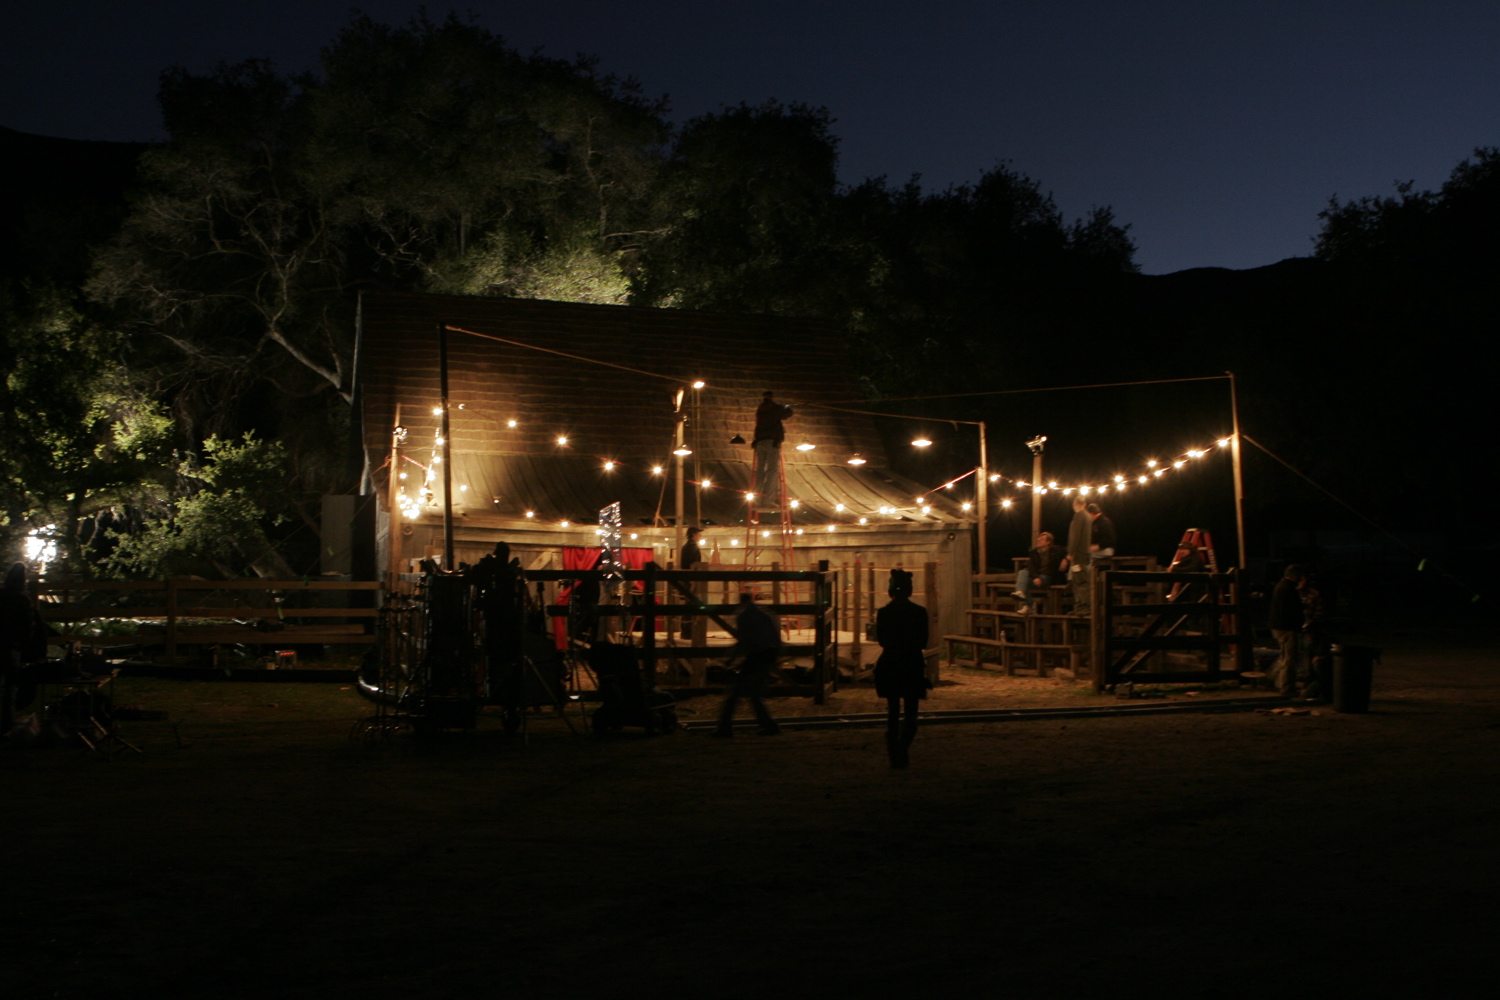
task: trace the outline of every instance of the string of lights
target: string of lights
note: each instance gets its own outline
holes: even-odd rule
[[[1146,487],[1195,461],[1230,447],[1230,438],[1218,438],[1212,445],[1189,449],[1166,460],[1150,460],[1132,476],[1120,473],[1109,478],[1067,483],[1051,480],[1044,483],[1033,483],[995,471],[987,472],[989,484],[1009,484],[1016,490],[1042,495],[1057,493],[1063,496],[1103,496]],[[866,525],[874,518],[904,519],[914,514],[931,516],[935,505],[930,498],[953,489],[979,471],[976,467],[916,495],[910,505],[883,505],[867,511],[850,510],[844,503],[834,503],[833,513],[844,518],[843,524]],[[435,507],[438,501],[432,486],[442,459],[439,450],[443,443],[440,429],[434,433],[430,464],[425,465],[405,453],[401,457],[423,471],[423,483],[417,497],[409,496],[403,486],[397,494],[403,517],[412,521],[420,516],[424,506]],[[683,481],[701,490],[719,490],[739,494],[747,504],[758,497],[753,491],[720,484],[707,477]],[[644,467],[602,455],[588,455],[599,462],[599,468],[605,473]],[[649,475],[665,476],[667,461],[650,464]],[[1016,497],[1000,497],[996,504],[1004,511],[1013,508]],[[553,440],[559,448],[572,448],[568,435],[559,433]],[[968,514],[974,507],[970,500],[956,502],[960,510]],[[863,457],[854,454],[848,461],[850,465],[865,465]],[[524,518],[535,521],[538,512],[533,508],[524,510]],[[804,506],[799,498],[788,501],[794,512]],[[573,527],[573,521],[561,520],[558,527]],[[519,423],[512,417],[506,424],[513,430]],[[829,523],[823,529],[834,532],[839,524]],[[459,484],[458,492],[469,492],[468,484]],[[434,415],[441,415],[441,407],[433,409]],[[800,535],[807,529],[803,527],[794,530]],[[809,443],[799,450],[813,450]],[[402,471],[399,476],[404,481],[408,474]]]

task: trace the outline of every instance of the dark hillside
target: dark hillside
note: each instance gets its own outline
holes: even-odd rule
[[[124,214],[126,193],[133,180],[136,162],[146,144],[80,141],[27,134],[0,126],[0,158],[10,179],[0,196],[0,276],[16,279],[41,278],[57,284],[76,284],[84,278],[88,265],[88,247],[111,236]]]

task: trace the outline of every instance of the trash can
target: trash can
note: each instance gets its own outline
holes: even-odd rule
[[[1363,713],[1368,711],[1371,691],[1374,663],[1379,660],[1381,651],[1375,648],[1344,644],[1335,644],[1332,648],[1334,663],[1333,708],[1341,713]]]

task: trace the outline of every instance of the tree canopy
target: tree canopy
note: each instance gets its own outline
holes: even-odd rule
[[[6,530],[12,535],[53,523],[74,561],[135,573],[307,571],[284,537],[312,526],[311,500],[354,486],[346,450],[356,292],[395,289],[824,317],[847,328],[871,395],[950,393],[1058,382],[1058,368],[1089,377],[1177,367],[1184,357],[1256,375],[1245,394],[1270,426],[1290,428],[1330,368],[1378,382],[1379,359],[1417,370],[1433,341],[1470,350],[1494,323],[1493,301],[1475,292],[1494,273],[1500,151],[1480,148],[1434,193],[1400,185],[1393,196],[1329,202],[1315,249],[1322,270],[1299,272],[1297,290],[1157,302],[1142,294],[1130,231],[1106,205],[1069,219],[1039,181],[1000,161],[965,185],[927,191],[918,178],[839,183],[836,122],[825,108],[771,101],[733,105],[673,125],[666,102],[589,61],[518,52],[501,37],[458,17],[387,25],[356,14],[308,73],[290,77],[260,59],[161,75],[160,104],[170,140],[141,153],[134,191],[118,224],[94,246],[90,278],[79,286],[76,254],[51,284],[17,271],[4,287],[6,414]],[[1469,371],[1444,380],[1430,365],[1411,380],[1421,394],[1471,383]],[[1318,404],[1319,419],[1353,434],[1358,414]],[[1371,345],[1401,325],[1416,333],[1375,359]]]

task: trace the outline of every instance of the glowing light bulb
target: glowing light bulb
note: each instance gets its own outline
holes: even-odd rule
[[[730,544],[732,546],[737,546],[738,544],[738,539],[731,539]]]
[[[747,493],[746,496],[747,501],[753,501],[756,497],[756,493]]]
[[[1002,500],[1001,503],[1002,508],[1009,509],[1012,504],[1012,500],[1008,498]]]
[[[559,435],[556,439],[556,444],[560,446],[566,446],[568,443],[568,438],[564,435]]]
[[[989,478],[989,482],[998,482],[1001,478],[1000,474],[991,474]]]
[[[567,520],[560,521],[560,527],[566,528],[571,527],[571,522]]]
[[[1156,469],[1152,476],[1159,477],[1164,474],[1166,470],[1162,469]]]
[[[612,471],[615,467],[615,463],[612,461],[606,461],[603,466],[606,471]]]
[[[827,532],[831,533],[836,530],[836,526],[831,524],[827,526]]]
[[[443,411],[442,407],[434,407],[432,411],[434,416],[438,416],[442,415]]]
[[[966,511],[970,510],[972,504],[966,501],[961,504],[961,510]]]
[[[518,421],[514,419],[509,419],[507,422],[507,427],[513,429],[518,426]]]
[[[1185,460],[1179,459],[1173,463],[1173,468],[1179,468],[1186,464]]]
[[[858,453],[856,453],[847,460],[847,464],[855,466],[861,466],[866,464],[866,460]]]
[[[1231,443],[1230,439],[1226,438],[1217,441],[1217,446],[1221,448],[1228,447]]]
[[[1059,484],[1055,481],[1050,481],[1047,486],[1051,489],[1057,489]]]
[[[866,517],[861,516],[857,523],[864,524],[868,523]]]
[[[712,488],[712,483],[709,479],[704,479],[701,484],[702,488]]]
[[[526,518],[534,518],[536,512],[532,510],[528,510],[524,513]]]
[[[692,384],[692,388],[696,390],[700,390],[706,387],[706,383],[701,380],[695,380]]]
[[[800,505],[800,501],[795,499],[790,501],[789,506],[794,509],[798,508]]]
[[[1157,460],[1153,459],[1147,461],[1148,468],[1155,468],[1158,464]]]
[[[404,481],[408,478],[408,474],[404,472],[399,474],[399,479]]]
[[[461,484],[459,488],[460,492],[467,492],[469,488],[467,484]]]
[[[796,446],[796,450],[804,452],[807,452],[815,449],[816,445],[805,441]]]
[[[919,437],[911,442],[913,446],[920,448],[925,448],[931,446],[933,442],[931,440],[924,437]]]
[[[835,504],[835,510],[838,512],[843,512],[845,509],[845,505],[841,503]]]

